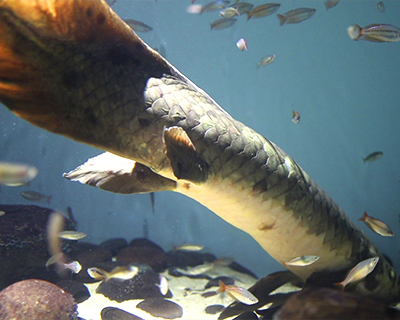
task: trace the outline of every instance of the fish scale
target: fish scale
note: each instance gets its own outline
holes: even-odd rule
[[[287,268],[305,280],[315,272],[347,271],[362,260],[378,255],[380,260],[373,273],[352,288],[359,293],[390,302],[398,300],[399,290],[394,270],[362,231],[348,219],[338,205],[304,172],[300,166],[275,144],[233,118],[202,90],[196,86],[157,53],[149,48],[105,3],[82,0],[10,0],[0,1],[0,101],[15,113],[30,122],[47,130],[136,161],[144,168],[153,170],[153,175],[145,174],[135,180],[138,188],[133,192],[149,192],[148,188],[139,189],[144,182],[153,182],[154,190],[173,190],[193,198],[233,225],[249,234],[275,259],[281,263],[303,255],[316,255],[320,259],[310,266]],[[83,174],[78,169],[65,175],[69,179],[80,181],[76,176]],[[107,190],[118,192],[117,184],[108,184]],[[165,183],[160,189],[159,181]]]

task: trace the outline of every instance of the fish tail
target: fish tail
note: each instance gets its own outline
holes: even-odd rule
[[[251,19],[252,15],[253,14],[249,11],[246,11],[247,19],[247,20]]]
[[[340,291],[343,292],[345,288],[345,286],[343,282],[338,282],[340,283],[334,283],[333,286]]]
[[[219,287],[216,292],[219,293],[225,292],[226,290],[226,286],[220,279],[219,281]]]
[[[368,217],[367,211],[366,213],[365,211],[362,217],[357,220],[361,221],[366,221]]]
[[[280,14],[277,14],[278,20],[279,18],[280,26],[283,26],[286,22],[286,17]]]

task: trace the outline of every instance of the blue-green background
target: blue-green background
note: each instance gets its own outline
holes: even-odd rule
[[[347,34],[347,27],[356,23],[362,26],[374,23],[387,23],[400,26],[400,1],[384,1],[386,10],[383,14],[376,9],[377,1],[342,1],[334,8],[327,11],[322,1],[282,1],[278,13],[301,7],[316,8],[316,13],[312,18],[299,24],[279,26],[277,16],[248,20],[242,15],[230,29],[210,31],[210,22],[219,18],[217,12],[194,15],[185,12],[190,0],[164,0],[152,1],[118,0],[113,9],[124,19],[130,18],[142,21],[153,27],[153,32],[138,34],[152,47],[165,46],[167,59],[195,83],[209,94],[229,113],[277,144],[296,160],[309,174],[348,214],[354,222],[365,212],[384,221],[394,230],[395,236],[385,238],[371,232],[362,222],[357,222],[383,252],[390,256],[399,272],[400,199],[400,43],[373,43],[365,41],[352,41]],[[202,206],[183,196],[169,192],[156,194],[155,215],[151,214],[149,195],[117,195],[64,180],[61,175],[81,164],[88,158],[97,155],[100,151],[39,129],[14,116],[5,107],[0,107],[0,160],[23,162],[37,166],[40,172],[29,188],[1,187],[0,202],[4,204],[31,204],[19,196],[19,191],[29,189],[52,195],[51,208],[65,210],[66,206],[71,206],[78,221],[80,230],[88,233],[87,241],[98,243],[112,237],[125,237],[129,240],[143,235],[143,222],[147,219],[149,238],[168,250],[184,242],[201,244],[218,256],[230,256],[261,276],[281,268],[251,237],[236,229]],[[256,69],[257,62],[264,56],[275,53],[277,59],[270,65]],[[383,151],[383,157],[375,162],[363,163],[363,158],[373,151]],[[248,42],[248,51],[240,52],[234,44],[243,36]],[[296,125],[291,120],[293,110],[301,112],[301,122]],[[257,5],[265,2],[248,1]],[[201,5],[208,2],[197,0]]]

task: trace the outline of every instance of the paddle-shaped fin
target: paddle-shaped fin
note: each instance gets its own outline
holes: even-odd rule
[[[145,166],[132,160],[126,159],[107,152],[90,159],[82,165],[62,176],[69,180],[76,181],[108,191],[124,194],[143,193],[172,190],[176,189],[176,182],[163,177],[155,173]]]
[[[164,128],[164,139],[169,160],[170,160],[174,175],[179,179],[184,179],[196,183],[206,182],[209,174],[209,166],[207,163],[196,150],[194,145],[185,131],[180,127],[173,126],[175,127]]]

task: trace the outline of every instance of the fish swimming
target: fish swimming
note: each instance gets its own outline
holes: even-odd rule
[[[383,236],[394,236],[393,232],[387,224],[380,220],[375,218],[368,215],[365,211],[363,217],[360,218],[359,221],[363,221],[371,230]]]
[[[20,194],[24,199],[34,202],[45,202],[50,203],[52,196],[48,196],[38,192],[29,190],[27,191],[21,191]]]
[[[356,24],[348,27],[347,31],[350,38],[356,41],[360,39],[369,41],[374,42],[396,42],[400,41],[400,28],[396,26],[388,24],[372,24],[367,26],[363,28]]]
[[[365,163],[366,162],[370,162],[375,161],[379,159],[383,156],[383,152],[377,151],[379,152],[374,152],[368,155],[367,157],[363,158],[363,162]]]
[[[284,263],[285,266],[299,266],[301,267],[308,266],[316,262],[319,258],[318,256],[310,255],[306,255],[298,257],[297,257],[289,261]]]
[[[112,279],[116,281],[121,282],[132,279],[134,277],[138,274],[139,270],[138,266],[132,265],[128,265],[130,266],[118,266],[113,269],[109,272],[106,271],[100,268],[92,267],[87,269],[87,272],[89,276],[96,280],[104,280],[107,282]]]
[[[8,186],[18,186],[25,185],[35,178],[37,176],[38,172],[37,168],[33,166],[22,164],[13,163],[5,162],[0,162],[0,184]]]
[[[275,144],[231,116],[210,97],[143,41],[102,1],[70,0],[11,0],[0,2],[0,101],[13,112],[31,123],[49,131],[109,152],[90,160],[91,166],[85,164],[64,175],[67,179],[80,181],[112,192],[135,193],[162,191],[173,191],[181,193],[201,203],[231,224],[249,234],[280,264],[311,251],[319,257],[319,262],[303,268],[287,266],[289,270],[305,281],[314,273],[346,272],[361,261],[378,256],[379,260],[373,273],[353,285],[349,290],[387,302],[399,301],[398,278],[393,268],[368,237],[346,216],[344,212],[307,174],[293,159]]]
[[[215,292],[220,293],[225,292],[234,299],[242,303],[249,305],[255,304],[259,301],[257,297],[256,297],[249,291],[243,288],[236,285],[228,285],[224,284],[220,279],[219,281],[219,289]]]
[[[72,230],[66,230],[58,233],[58,237],[65,240],[78,240],[83,238],[87,236],[86,235],[85,233]]]

